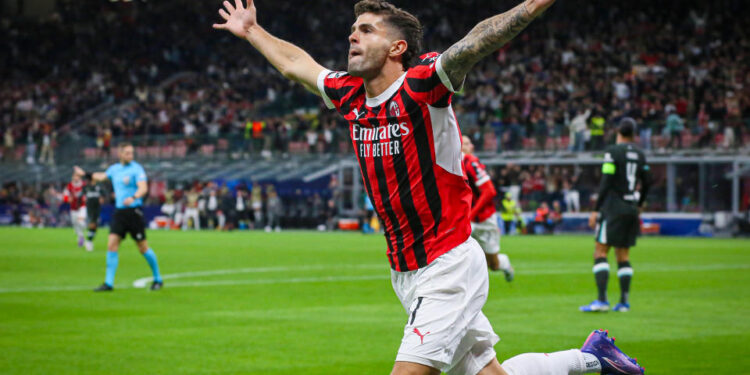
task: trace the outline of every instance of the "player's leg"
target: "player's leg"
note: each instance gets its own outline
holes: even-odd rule
[[[120,235],[116,216],[113,221],[112,231],[108,237],[105,279],[104,283],[94,290],[97,291],[109,291],[113,290],[116,271],[119,263],[119,256],[118,251],[121,240],[124,235],[124,230]]]
[[[152,248],[149,247],[147,240],[143,239],[145,240],[139,241],[138,240],[137,244],[139,251],[147,262],[152,272],[153,282],[151,286],[151,290],[160,290],[163,286],[163,280],[160,273],[157,258],[155,253]]]
[[[581,348],[551,353],[525,353],[506,360],[502,365],[504,372],[500,372],[494,362],[490,362],[486,368],[479,372],[480,375],[500,374],[515,375],[560,375],[596,373],[622,375],[641,375],[645,372],[636,360],[628,356],[615,346],[613,338],[607,337],[607,332],[598,330],[591,333]]]
[[[607,291],[610,267],[607,258],[610,247],[606,244],[597,241],[595,244],[593,271],[598,292],[597,299],[589,304],[580,307],[581,311],[588,312],[609,311],[609,303],[607,297]],[[604,228],[599,230],[606,230],[606,221],[599,226]],[[604,238],[600,236],[599,239]]]
[[[98,227],[98,219],[99,215],[98,210],[91,208],[87,207],[86,211],[87,221],[87,228],[88,230],[86,236],[85,247],[87,251],[93,251],[93,240],[96,234]]]
[[[139,251],[147,262],[152,272],[153,282],[150,289],[153,290],[160,290],[163,286],[163,281],[159,269],[159,267],[156,255],[152,248],[149,247],[146,237],[145,228],[145,222],[141,209],[137,207],[133,212],[132,220],[130,220],[130,226],[129,230],[132,236],[135,240]]]
[[[615,248],[615,251],[618,264],[618,276],[621,292],[620,302],[615,306],[614,311],[622,312],[626,312],[630,310],[629,297],[630,285],[632,280],[633,272],[629,258],[629,248]]]
[[[437,369],[424,365],[418,363],[397,361],[394,365],[391,375],[438,375],[442,372]]]
[[[78,247],[82,247],[84,244],[84,237],[83,232],[81,228],[80,217],[80,211],[72,209],[70,211],[71,223],[77,238],[78,242]]]

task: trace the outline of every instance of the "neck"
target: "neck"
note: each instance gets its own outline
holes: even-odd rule
[[[376,76],[363,80],[366,91],[367,97],[372,98],[376,97],[381,94],[404,73],[404,67],[399,63],[395,63],[387,62]]]

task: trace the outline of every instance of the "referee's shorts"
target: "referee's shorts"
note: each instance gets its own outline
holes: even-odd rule
[[[133,239],[139,242],[146,239],[145,228],[146,228],[144,215],[142,209],[139,207],[133,208],[117,209],[115,210],[110,228],[110,233],[118,235],[121,239],[125,239],[126,235],[130,234]]]

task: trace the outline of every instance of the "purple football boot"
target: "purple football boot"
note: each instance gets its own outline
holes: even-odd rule
[[[586,340],[581,349],[582,352],[589,353],[597,357],[600,362],[602,369],[601,374],[636,375],[640,375],[644,374],[644,368],[638,365],[636,359],[631,358],[622,352],[614,343],[615,339],[607,337],[608,331],[598,330],[594,330]]]

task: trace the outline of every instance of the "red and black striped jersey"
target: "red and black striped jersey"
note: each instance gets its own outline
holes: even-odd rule
[[[482,186],[486,186],[486,184],[493,184],[489,175],[486,170],[486,168],[475,155],[464,155],[463,160],[463,165],[466,176],[467,182],[472,190],[472,211],[476,211],[476,217],[472,219],[478,222],[483,222],[496,212],[494,204],[494,198],[496,194],[492,194],[492,199],[479,202],[481,194]],[[483,207],[474,207],[479,204]],[[490,190],[495,191],[494,187]]]
[[[327,106],[338,111],[349,123],[352,143],[361,168],[364,185],[378,215],[384,224],[388,258],[393,269],[401,272],[419,269],[467,240],[471,231],[469,216],[471,200],[471,191],[463,178],[460,131],[451,104],[454,89],[442,67],[438,53],[431,53],[421,56],[419,64],[409,69],[381,94],[373,98],[367,98],[363,79],[344,72],[323,71],[318,78],[318,88]]]
[[[71,182],[67,184],[65,189],[63,193],[63,201],[70,204],[70,210],[77,210],[82,207],[86,206],[86,198],[83,192],[84,182],[80,181],[76,183]]]

